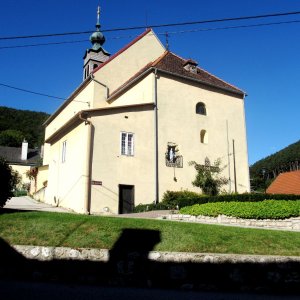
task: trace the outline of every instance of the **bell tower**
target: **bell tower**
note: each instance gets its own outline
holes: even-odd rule
[[[100,65],[109,59],[110,55],[102,46],[103,45],[105,41],[105,37],[104,36],[100,30],[101,27],[100,22],[100,6],[98,6],[97,15],[96,31],[90,36],[90,40],[93,46],[89,49],[87,49],[83,58],[84,59],[83,74],[83,80],[85,80],[92,72],[95,69]]]

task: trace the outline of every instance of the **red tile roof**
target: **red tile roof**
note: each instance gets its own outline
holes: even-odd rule
[[[228,83],[209,73],[201,68],[197,67],[197,72],[190,72],[184,68],[187,62],[191,61],[191,59],[186,60],[178,56],[171,52],[167,52],[167,54],[159,61],[154,66],[160,70],[169,72],[173,74],[197,80],[203,83],[216,87],[237,93],[244,94],[244,92],[238,88]]]
[[[282,173],[277,177],[269,187],[266,192],[269,194],[293,194],[300,195],[300,170],[296,171],[289,172],[283,173]]]

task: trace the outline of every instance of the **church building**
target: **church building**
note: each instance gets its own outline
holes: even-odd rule
[[[226,192],[250,192],[244,106],[245,92],[204,70],[193,59],[185,59],[167,50],[150,27],[116,53],[112,55],[103,48],[105,38],[101,31],[99,8],[96,29],[89,39],[93,46],[84,53],[83,81],[67,100],[45,121],[45,138],[44,167],[48,165],[47,186],[42,200],[48,203],[68,208],[80,213],[103,214],[117,214],[132,212],[134,207],[139,204],[148,204],[161,201],[164,192],[186,190],[202,192],[191,184],[197,172],[188,162],[194,161],[208,165],[219,158],[225,167],[221,174],[228,179],[228,184],[223,187]]]

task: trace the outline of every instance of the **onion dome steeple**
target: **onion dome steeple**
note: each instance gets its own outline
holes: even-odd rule
[[[100,23],[100,6],[98,6],[97,15],[97,22],[95,28],[96,26],[96,31],[90,36],[90,40],[93,45],[92,49],[97,51],[103,45],[105,41],[105,37],[104,36],[100,30],[101,26]]]
[[[102,46],[105,42],[105,38],[103,34],[100,30],[101,27],[100,22],[100,6],[98,6],[97,12],[97,16],[96,31],[91,34],[90,39],[92,46],[90,49],[87,49],[83,58],[84,60],[84,66],[83,79],[85,80],[93,71],[95,69],[103,63],[109,59],[110,55]]]

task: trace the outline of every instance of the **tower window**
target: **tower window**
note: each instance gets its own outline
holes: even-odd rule
[[[96,69],[98,66],[98,64],[94,64],[93,67],[93,69]]]
[[[204,144],[208,144],[208,134],[206,130],[201,130],[200,133],[200,142]]]
[[[206,115],[206,107],[204,103],[202,102],[198,102],[196,106],[196,114]]]

